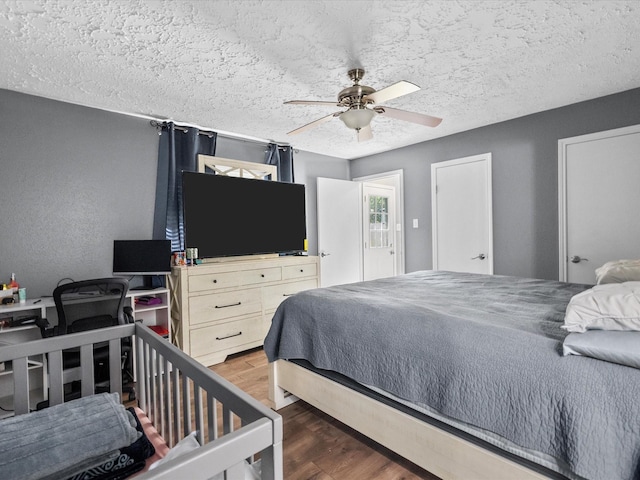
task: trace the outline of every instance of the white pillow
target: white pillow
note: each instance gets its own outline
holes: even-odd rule
[[[570,332],[584,332],[588,330],[605,330],[640,331],[640,280],[631,282],[597,285],[572,297],[566,309],[564,324],[562,328]]]
[[[570,355],[577,355],[586,356],[618,364],[630,366],[636,368],[640,368],[640,332],[592,330],[582,333],[570,333],[565,339],[563,343],[563,353],[565,356]]]
[[[618,260],[608,262],[595,270],[597,284],[618,283],[630,281],[640,281],[640,260]]]

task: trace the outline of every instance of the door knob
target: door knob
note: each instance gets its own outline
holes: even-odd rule
[[[484,260],[486,257],[486,255],[482,253],[481,253],[475,257],[470,258],[473,259],[477,259]]]
[[[588,259],[584,258],[579,257],[581,256],[575,255],[570,258],[571,263],[576,263],[576,264],[581,262],[582,261],[588,261]]]
[[[325,257],[330,255],[329,253],[321,252],[320,255],[321,257]]]

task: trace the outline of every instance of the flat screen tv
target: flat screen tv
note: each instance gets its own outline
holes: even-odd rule
[[[305,200],[305,186],[300,184],[190,172],[183,172],[183,207],[186,248],[197,248],[199,258],[206,258],[263,254],[294,254],[303,252],[306,235]]]
[[[168,240],[114,240],[113,253],[113,271],[114,275],[162,275],[171,273],[171,242]]]

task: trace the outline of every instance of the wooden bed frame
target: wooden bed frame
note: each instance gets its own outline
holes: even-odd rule
[[[405,413],[298,365],[284,360],[278,360],[270,364],[269,375],[269,397],[273,408],[277,410],[301,399],[402,456],[428,471],[444,479],[477,480],[538,480],[550,477],[530,469],[518,463]]]
[[[266,406],[191,358],[167,341],[140,323],[135,323],[0,347],[0,362],[12,361],[13,389],[13,408],[16,415],[28,414],[34,403],[29,381],[29,362],[35,357],[43,360],[47,372],[48,398],[50,405],[56,405],[64,402],[62,358],[62,350],[79,347],[81,356],[80,377],[82,381],[81,396],[94,395],[93,372],[93,344],[108,342],[110,351],[109,371],[111,391],[122,394],[121,338],[134,336],[136,387],[140,406],[170,448],[190,432],[197,430],[200,447],[141,475],[136,476],[136,480],[188,478],[195,480],[205,480],[223,472],[226,480],[244,480],[247,462],[253,463],[259,455],[262,480],[279,480],[283,479],[282,452],[282,418]]]

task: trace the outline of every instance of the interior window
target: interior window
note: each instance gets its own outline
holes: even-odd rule
[[[371,195],[369,198],[369,248],[386,248],[390,247],[389,223],[388,220],[389,216],[388,203],[388,197]]]

